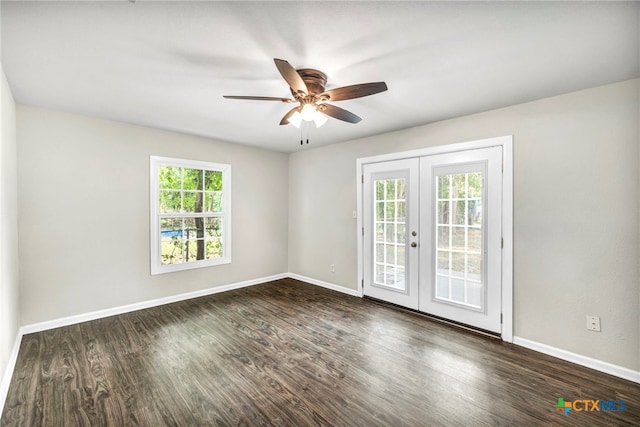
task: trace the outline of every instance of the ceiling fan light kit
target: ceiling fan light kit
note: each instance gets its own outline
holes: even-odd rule
[[[280,125],[292,124],[298,129],[303,121],[314,122],[317,128],[323,125],[330,117],[354,124],[363,120],[353,113],[328,103],[330,101],[338,101],[352,99],[371,95],[388,90],[385,82],[379,82],[359,84],[337,88],[326,91],[325,88],[327,80],[326,74],[318,70],[306,68],[296,70],[286,60],[274,59],[277,68],[284,79],[290,87],[294,99],[286,98],[255,96],[224,96],[224,98],[233,99],[269,101],[278,101],[286,103],[299,103],[299,105],[290,110],[280,121]]]

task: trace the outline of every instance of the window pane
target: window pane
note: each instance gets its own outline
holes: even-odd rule
[[[376,221],[380,221],[384,220],[384,202],[376,202]]]
[[[482,205],[480,199],[468,200],[468,225],[481,225],[482,221]]]
[[[380,222],[379,222],[377,223],[376,224],[376,233],[375,238],[376,242],[383,242],[384,240],[384,223]]]
[[[204,212],[222,212],[222,192],[205,192],[205,203]]]
[[[396,261],[397,265],[401,266],[405,266],[405,245],[401,245],[397,247],[397,257]]]
[[[174,264],[178,264],[183,262],[182,240],[176,239],[172,241],[161,241],[161,264],[165,265]]]
[[[478,308],[482,308],[482,287],[481,283],[471,282],[467,282],[467,303],[474,306]]]
[[[453,213],[453,224],[460,225],[464,225],[465,223],[465,201],[463,200],[461,201],[456,201],[452,203]]]
[[[182,183],[182,168],[178,167],[166,166],[159,166],[159,189],[181,189]]]
[[[446,201],[439,201],[438,204],[438,224],[449,224],[449,210],[450,202]]]
[[[396,233],[397,239],[397,243],[401,244],[405,244],[406,240],[406,226],[403,224],[399,224],[395,227],[397,227]]]
[[[397,220],[400,222],[406,222],[406,204],[404,201],[400,201],[398,202],[397,203]]]
[[[189,240],[185,242],[185,257],[187,262],[191,262],[204,259],[205,249],[205,242],[202,238],[197,240]]]
[[[184,172],[183,181],[183,189],[188,190],[203,190],[203,171],[199,169],[191,169],[185,168],[183,174]]]
[[[183,211],[186,212],[193,213],[198,212],[202,212],[203,202],[203,192],[184,192],[183,199]]]
[[[438,251],[437,256],[437,273],[440,274],[449,274],[449,254],[451,254],[447,251]]]
[[[465,303],[465,285],[464,280],[458,279],[451,279],[451,300],[458,302]]]
[[[396,233],[395,232],[395,225],[391,223],[387,223],[386,226],[386,236],[385,241],[388,242],[395,242],[394,238]]]
[[[204,218],[184,218],[184,234],[185,238],[189,239],[202,238],[204,237]]]
[[[205,190],[212,191],[222,191],[222,171],[213,171],[207,170],[203,173],[205,173]]]
[[[465,227],[452,227],[452,249],[461,251],[465,251]]]
[[[386,220],[389,221],[394,221],[395,219],[395,203],[393,202],[387,202],[386,205]]]
[[[449,299],[449,278],[447,277],[441,276],[437,276],[436,289],[436,297],[438,298],[445,299]]]
[[[468,173],[468,198],[482,198],[482,173],[478,172],[479,173]]]
[[[396,280],[395,279],[395,274],[396,270],[395,266],[391,266],[387,265],[384,267],[385,275],[385,284],[390,285],[395,285]]]
[[[377,244],[375,245],[376,253],[376,262],[380,262],[380,263],[384,262],[384,244]]]
[[[446,175],[442,176],[438,176],[438,180],[437,184],[438,188],[437,195],[438,193],[438,199],[449,199],[449,175]]]
[[[481,229],[477,228],[467,228],[468,236],[468,251],[475,252],[481,252]]]
[[[163,190],[159,191],[159,199],[160,213],[175,213],[180,212],[181,208],[181,191]]]
[[[449,247],[449,239],[450,227],[448,226],[437,226],[437,248],[446,249],[450,248]]]
[[[452,263],[451,268],[451,272],[452,276],[460,277],[464,277],[465,269],[465,253],[459,253],[453,252],[451,261]]]
[[[452,198],[466,198],[466,193],[465,174],[457,174],[452,176],[452,183],[451,194]]]
[[[405,269],[402,267],[397,267],[396,271],[395,286],[399,289],[406,289],[405,284]]]
[[[396,263],[395,250],[395,245],[387,245],[386,248],[386,262],[390,264],[394,264]]]
[[[384,274],[385,270],[384,269],[384,265],[380,264],[376,264],[375,267],[375,282],[380,284],[384,284]]]
[[[385,195],[384,188],[384,181],[375,181],[376,191],[376,198],[375,196],[376,201],[379,201],[384,200],[384,193]]]
[[[397,182],[398,187],[397,188],[397,199],[400,200],[405,200],[406,198],[406,179],[401,179],[397,180]]]
[[[161,240],[165,241],[177,239],[181,239],[182,235],[182,218],[166,218],[160,220],[161,232]]]
[[[387,180],[386,183],[386,199],[389,200],[395,200],[396,198],[396,180]]]
[[[206,230],[206,239],[214,238],[218,238],[222,236],[222,226],[220,218],[205,218]]]
[[[468,278],[474,280],[481,281],[482,267],[482,263],[481,254],[467,254],[467,268]]]
[[[214,240],[207,240],[206,245],[206,258],[211,259],[222,258],[222,245],[219,239]]]

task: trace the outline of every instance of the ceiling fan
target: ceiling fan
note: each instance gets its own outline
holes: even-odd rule
[[[296,69],[283,59],[274,59],[275,64],[284,79],[290,87],[294,99],[288,98],[253,96],[222,96],[228,99],[235,99],[269,101],[278,101],[286,103],[300,103],[288,112],[280,121],[280,125],[291,124],[298,128],[302,121],[313,121],[318,128],[327,121],[326,115],[349,123],[359,123],[362,119],[356,115],[346,110],[328,103],[330,101],[338,101],[352,99],[372,95],[387,90],[386,82],[365,83],[325,90],[327,79],[326,74],[318,70],[308,68]]]

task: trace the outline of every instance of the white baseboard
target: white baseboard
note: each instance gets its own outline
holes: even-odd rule
[[[305,282],[336,291],[347,294],[352,296],[361,297],[360,293],[356,290],[344,287],[344,286],[334,284],[293,273],[287,273],[288,277]]]
[[[9,359],[6,366],[4,374],[0,383],[0,417],[2,413],[12,377],[17,359],[18,354],[21,343],[22,338],[22,334],[18,331]]]
[[[514,336],[513,343],[520,346],[567,361],[615,376],[634,382],[640,383],[640,371],[636,371],[606,362],[568,351],[519,337]]]
[[[141,302],[87,313],[38,323],[24,326],[20,328],[20,333],[25,334],[32,333],[75,324],[139,310],[204,296],[255,285],[281,279],[288,277],[288,273],[259,278],[201,290]]]
[[[13,348],[0,384],[0,415],[5,402],[20,347],[22,336],[27,334],[116,315],[204,296],[255,285],[289,277],[298,280],[356,297],[361,297],[360,292],[356,290],[293,273],[284,273],[245,281],[207,289],[112,308],[24,326],[20,328],[16,337]],[[517,345],[606,373],[640,384],[640,372],[543,344],[523,338],[514,336],[513,343]]]

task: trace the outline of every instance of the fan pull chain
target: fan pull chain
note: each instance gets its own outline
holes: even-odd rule
[[[310,127],[307,122],[302,122],[300,129],[301,139],[299,144],[304,145],[304,137],[306,133],[306,144],[309,144],[309,127]]]

